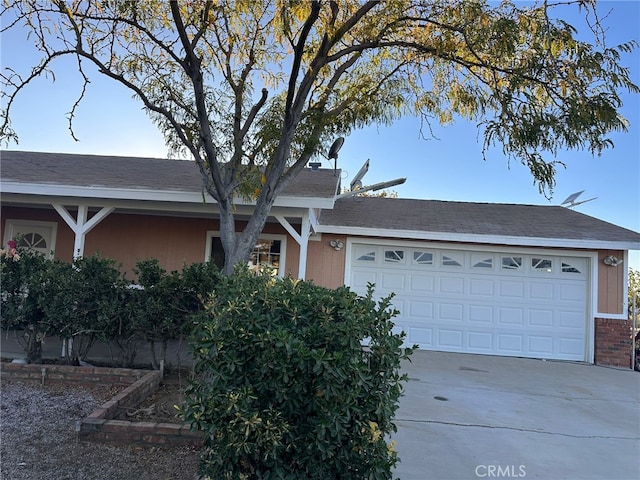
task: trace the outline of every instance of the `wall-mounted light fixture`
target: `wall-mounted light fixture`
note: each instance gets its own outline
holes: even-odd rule
[[[616,267],[622,264],[623,260],[617,258],[616,256],[612,255],[608,255],[603,259],[603,263],[608,266]]]
[[[333,250],[339,251],[343,249],[344,245],[343,241],[334,239],[329,242],[331,247],[335,249]]]

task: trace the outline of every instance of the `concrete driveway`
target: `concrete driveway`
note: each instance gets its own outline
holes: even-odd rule
[[[639,480],[640,476],[640,374],[636,372],[576,363],[437,352],[417,351],[404,369],[410,377],[396,417],[398,432],[394,437],[401,461],[395,472],[401,480],[507,478]]]

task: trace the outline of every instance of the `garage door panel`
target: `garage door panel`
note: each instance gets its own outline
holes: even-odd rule
[[[493,307],[484,305],[469,305],[469,322],[474,323],[479,323],[491,325],[494,320],[494,311]]]
[[[499,292],[501,297],[516,298],[520,299],[524,298],[524,294],[525,290],[523,281],[515,280],[500,280],[500,288]]]
[[[473,331],[469,331],[467,335],[467,346],[469,350],[478,353],[492,353],[494,349],[493,344],[493,334],[486,332]]]
[[[499,318],[498,322],[499,326],[504,326],[511,327],[515,325],[521,326],[524,325],[524,313],[522,308],[499,308]]]
[[[405,273],[398,273],[380,272],[380,281],[378,286],[384,291],[395,292],[401,292],[405,290]]]
[[[584,289],[583,284],[570,284],[564,283],[559,285],[559,300],[563,301],[583,303],[584,301]]]
[[[358,271],[354,271],[351,276],[352,288],[356,291],[362,293],[366,293],[368,283],[376,284],[376,272],[367,270],[360,270]]]
[[[538,300],[554,300],[554,287],[553,283],[549,282],[544,283],[540,282],[533,282],[529,284],[529,294],[530,298]]]
[[[584,325],[584,312],[568,311],[559,311],[559,319],[558,326],[562,328],[566,328],[577,329],[581,330]]]
[[[583,343],[578,340],[574,338],[565,338],[559,338],[559,346],[558,353],[560,358],[567,359],[575,359],[577,355],[582,355],[584,348]]]
[[[470,278],[470,294],[476,296],[480,296],[493,297],[495,290],[495,281],[490,278]]]
[[[459,303],[440,303],[439,306],[438,316],[439,320],[442,320],[448,322],[452,321],[457,322],[463,322],[464,305]]]
[[[432,348],[434,345],[433,339],[434,335],[434,328],[429,328],[409,327],[408,332],[408,344],[416,344],[420,345],[420,348]]]
[[[522,353],[523,349],[524,342],[523,335],[519,334],[515,334],[499,333],[497,336],[497,353],[501,354],[505,354]]]
[[[554,324],[554,310],[533,309],[529,309],[529,326],[537,328],[553,328]]]
[[[463,348],[463,338],[464,336],[463,331],[455,329],[448,329],[440,328],[437,333],[438,337],[437,347],[448,350],[459,351]]]
[[[434,293],[435,277],[433,276],[421,275],[415,274],[411,274],[409,284],[412,292],[421,293]]]
[[[460,277],[440,277],[440,285],[439,292],[445,294],[452,294],[459,295],[464,294],[464,278]]]
[[[356,292],[365,294],[367,282],[376,283],[377,297],[395,293],[393,304],[401,313],[394,319],[396,330],[406,331],[406,345],[417,344],[424,349],[573,360],[585,360],[587,321],[588,259],[561,256],[488,252],[479,253],[459,250],[361,245],[353,250],[350,276],[351,285]]]
[[[433,319],[434,306],[433,302],[419,301],[413,300],[409,302],[409,311],[408,309],[409,316],[413,319],[420,319],[429,320]]]
[[[543,358],[549,358],[553,356],[553,343],[554,345],[553,337],[547,336],[529,335],[527,339],[528,341],[528,352],[535,356],[539,356]]]

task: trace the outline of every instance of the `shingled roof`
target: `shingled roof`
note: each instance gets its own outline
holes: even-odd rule
[[[403,238],[418,238],[438,240],[486,242],[494,238],[496,243],[519,245],[539,245],[544,238],[546,246],[569,247],[640,249],[640,234],[564,207],[552,206],[482,203],[371,197],[340,199],[335,204],[333,210],[323,210],[319,220],[321,232],[345,233]]]
[[[486,243],[511,245],[555,247],[640,250],[640,234],[563,207],[553,206],[479,203],[372,197],[345,198],[334,202],[339,186],[340,174],[330,169],[311,170],[305,169],[283,192],[279,198],[288,198],[287,204],[308,208],[322,208],[317,227],[318,232],[395,238]],[[12,193],[43,196],[49,187],[57,193],[64,186],[75,195],[96,198],[114,192],[122,198],[135,197],[137,192],[150,193],[151,197],[139,197],[148,200],[156,200],[155,192],[170,192],[189,202],[201,203],[202,180],[194,162],[182,160],[14,151],[2,151],[0,174],[3,195]],[[167,195],[164,201],[172,201],[175,196]]]
[[[201,192],[203,183],[198,169],[194,161],[152,158],[108,156],[76,154],[32,152],[4,150],[0,154],[2,165],[0,172],[2,182],[51,185],[63,185],[79,187],[98,187],[114,189],[132,189],[189,192]],[[305,169],[282,191],[281,196],[310,198],[311,197],[333,199],[337,190],[340,176],[331,169],[322,169],[315,171]]]

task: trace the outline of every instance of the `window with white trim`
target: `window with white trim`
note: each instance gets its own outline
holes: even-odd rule
[[[472,262],[471,264],[472,268],[493,269],[493,257],[486,254],[472,254]]]
[[[30,232],[19,238],[18,246],[28,248],[41,249],[45,249],[48,247],[46,239],[40,234],[36,232]]]
[[[376,260],[376,251],[374,250],[372,251],[366,251],[362,253],[357,254],[356,260],[358,261],[367,262],[375,262]]]
[[[250,256],[249,267],[253,270],[261,270],[266,267],[274,269],[278,275],[281,259],[281,252],[282,244],[281,240],[273,239],[267,239],[261,238],[255,246]]]
[[[562,272],[565,273],[583,273],[575,266],[569,263],[562,262]]]
[[[461,267],[463,262],[461,254],[454,253],[450,253],[446,255],[442,254],[442,260],[441,265],[444,266],[448,266]]]
[[[286,244],[286,237],[282,235],[263,234],[259,238],[250,255],[248,263],[249,268],[254,271],[260,271],[266,268],[272,269],[277,276],[282,276],[284,271],[284,267]],[[224,265],[225,255],[221,240],[217,232],[208,232],[207,245],[208,245],[207,260],[212,261],[221,269]]]
[[[521,270],[523,265],[522,258],[523,257],[503,256],[501,263],[501,268],[505,270]]]
[[[413,263],[419,265],[432,265],[434,256],[432,252],[416,250],[413,253]]]
[[[404,263],[404,251],[402,250],[385,250],[384,255],[384,261],[387,263]]]
[[[551,273],[552,271],[553,263],[551,259],[545,258],[531,257],[531,265],[532,271],[537,272],[544,272]]]
[[[2,244],[6,246],[8,241],[12,239],[18,240],[18,246],[32,249],[41,253],[48,257],[52,257],[55,250],[56,237],[57,233],[57,223],[53,222],[7,219],[5,226],[5,237]]]

